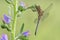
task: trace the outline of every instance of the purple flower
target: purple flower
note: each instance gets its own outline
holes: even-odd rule
[[[24,2],[21,1],[20,3],[20,7],[21,5],[24,9],[25,7],[26,6]]]
[[[11,22],[11,21],[10,17],[5,14],[2,16],[4,16],[3,21],[8,24]]]
[[[8,40],[8,36],[6,34],[2,34],[1,40]]]
[[[30,34],[29,31],[25,31],[27,32],[23,32],[24,37],[25,36],[28,36]]]

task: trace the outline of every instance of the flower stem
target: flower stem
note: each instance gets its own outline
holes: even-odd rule
[[[11,37],[12,35],[11,40],[15,40],[15,32],[16,28],[15,30],[16,26],[16,22],[17,18],[16,15],[17,17],[16,6],[16,1],[18,0],[14,0],[14,19],[13,17],[14,20],[12,25],[12,29],[11,32],[12,30]]]

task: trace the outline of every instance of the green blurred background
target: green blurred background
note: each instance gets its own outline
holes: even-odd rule
[[[29,6],[36,4],[40,5],[43,10],[48,7],[52,2],[53,4],[53,6],[49,13],[49,16],[45,19],[43,20],[45,21],[41,21],[39,25],[38,31],[36,37],[34,34],[36,23],[34,23],[34,21],[37,17],[37,13],[35,12],[30,11],[32,10],[27,10],[21,14],[19,15],[21,15],[17,20],[16,34],[17,36],[18,32],[19,34],[20,28],[23,22],[25,24],[24,31],[30,30],[30,34],[31,34],[29,37],[30,40],[60,40],[60,0],[16,0],[19,2],[20,1],[24,1],[28,7]],[[6,14],[4,13],[8,14],[9,13],[8,10],[8,6],[9,6],[4,0],[0,0],[0,21],[2,16],[3,18],[3,14]],[[1,29],[0,27],[0,36],[1,38],[1,34],[5,33],[8,34],[9,38],[9,40],[12,38],[10,38],[11,36],[10,32],[9,32],[5,29]]]

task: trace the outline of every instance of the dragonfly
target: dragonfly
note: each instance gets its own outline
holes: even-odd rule
[[[34,35],[35,34],[36,35],[38,30],[38,26],[41,19],[43,20],[45,20],[43,19],[47,17],[50,10],[53,4],[52,2],[47,8],[43,11],[39,5],[35,5],[38,15],[36,27]]]

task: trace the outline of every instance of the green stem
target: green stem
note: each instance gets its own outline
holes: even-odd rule
[[[14,20],[12,25],[12,29],[11,32],[12,30],[11,36],[12,34],[11,40],[15,40],[15,32],[16,28],[15,30],[16,26],[16,22],[17,18],[16,15],[17,17],[16,6],[16,1],[18,0],[14,0],[14,19],[13,17]]]

